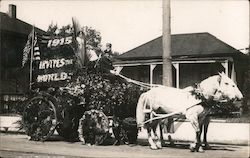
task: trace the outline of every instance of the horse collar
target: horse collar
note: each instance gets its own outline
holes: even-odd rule
[[[214,101],[213,97],[208,99],[206,99],[204,95],[201,91],[200,84],[195,84],[193,87],[193,91],[192,89],[191,94],[195,96],[197,100],[198,99],[201,100],[201,105],[204,107],[208,107],[213,108],[211,107],[216,106],[216,102]],[[214,93],[214,95],[218,92],[220,91],[217,89],[216,89]],[[220,82],[219,83],[220,85]]]
[[[199,99],[203,101],[205,98],[202,92],[201,93],[200,84],[195,84],[193,87],[193,91],[192,89],[191,94],[195,96],[197,100],[198,99]]]
[[[205,107],[211,106],[210,105],[210,101],[214,99],[206,99],[204,95],[201,91],[200,84],[195,84],[193,87],[193,91],[192,89],[191,94],[195,96],[195,98],[201,100],[201,105]]]

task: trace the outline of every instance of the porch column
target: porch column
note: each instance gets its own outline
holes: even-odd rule
[[[175,66],[176,72],[176,88],[179,88],[179,63],[173,63],[174,68]]]
[[[153,71],[156,66],[156,64],[150,64],[150,85],[152,88],[153,80]]]
[[[221,63],[225,70],[225,74],[228,76],[229,76],[228,69],[228,60],[225,60],[225,61]]]

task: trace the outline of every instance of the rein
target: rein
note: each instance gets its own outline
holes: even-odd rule
[[[109,72],[120,77],[124,79],[128,82],[132,83],[145,88],[150,88],[163,86],[164,85],[154,84],[150,84],[134,80],[127,77],[118,73],[113,70],[109,70],[111,71]]]
[[[149,122],[151,122],[155,120],[163,119],[169,117],[170,117],[177,114],[181,114],[181,112],[180,111],[176,112],[174,112],[167,114],[156,114],[153,110],[151,113],[157,117],[154,117],[145,121],[138,125],[140,127],[141,127],[145,124]]]
[[[202,100],[200,104],[205,108],[209,108],[214,109],[219,108],[221,107],[217,104],[221,102],[219,102],[214,100],[216,94],[220,92],[222,92],[217,88],[211,96],[211,98],[207,99],[205,97],[201,90],[200,85],[201,84],[196,84],[193,86],[193,90],[189,92],[192,94],[190,95],[194,95],[196,99]],[[166,114],[158,114],[153,111],[150,109],[145,109],[149,111],[145,112],[147,111],[144,112],[147,113],[151,115],[151,118],[145,121],[140,124],[138,124],[138,127],[144,126],[144,124],[151,122],[155,120],[164,119],[170,117],[174,115],[177,115],[182,113],[182,111],[178,111]],[[124,79],[128,82],[135,84],[144,88],[148,88],[148,89],[156,87],[164,87],[166,86],[155,84],[150,84],[134,80],[122,75],[117,72],[113,70],[110,70],[110,73],[118,76]],[[221,76],[218,80],[219,86],[220,88],[221,82]],[[190,108],[197,105],[198,104],[188,107]],[[156,116],[154,117],[152,117],[152,116]]]

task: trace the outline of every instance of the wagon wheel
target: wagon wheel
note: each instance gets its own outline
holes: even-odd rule
[[[47,139],[53,134],[57,124],[57,119],[56,110],[55,106],[51,100],[50,100],[45,96],[36,96],[31,99],[27,102],[26,107],[23,113],[22,122],[27,135],[29,136],[31,140],[40,141],[38,140],[43,141]]]
[[[96,110],[89,110],[91,111],[86,111],[82,117],[79,122],[79,128],[78,130],[79,134],[79,138],[83,143],[99,145],[104,144],[105,141],[108,137],[109,131],[109,122],[108,118],[103,112]]]

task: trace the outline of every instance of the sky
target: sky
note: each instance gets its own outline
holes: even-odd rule
[[[76,17],[78,20],[81,26],[88,26],[93,28],[101,33],[103,46],[108,42],[112,43],[113,47],[113,51],[123,53],[162,35],[162,0],[94,0],[90,1],[86,0],[22,0],[12,1],[14,0],[0,0],[0,12],[8,12],[8,4],[15,4],[17,7],[17,18],[33,25],[46,31],[48,27],[52,22],[60,26],[66,25],[72,23],[72,17]],[[195,33],[200,32],[208,32],[215,36],[219,39],[237,49],[241,49],[249,47],[249,0],[171,0],[171,34]]]

